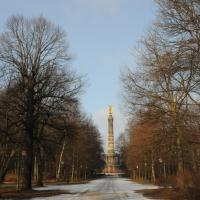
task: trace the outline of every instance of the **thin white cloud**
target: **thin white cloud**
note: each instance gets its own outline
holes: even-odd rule
[[[108,128],[108,112],[107,108],[104,108],[94,113],[93,116],[94,123],[96,124],[101,134],[103,140],[104,146],[105,151],[107,151],[107,146]],[[114,108],[113,113],[114,123],[113,121],[114,129],[114,139],[116,140],[121,132],[123,132],[125,128],[126,121],[124,116],[118,110]]]

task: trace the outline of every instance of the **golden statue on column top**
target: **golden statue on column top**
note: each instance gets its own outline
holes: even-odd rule
[[[112,115],[112,110],[113,110],[111,105],[109,105],[109,115]]]

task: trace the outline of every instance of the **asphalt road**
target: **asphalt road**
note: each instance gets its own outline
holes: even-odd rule
[[[68,185],[54,186],[48,187],[45,189],[64,189],[69,191],[73,194],[67,194],[56,196],[44,198],[34,198],[34,200],[39,200],[43,199],[50,200],[104,200],[144,200],[149,199],[144,197],[140,194],[134,192],[134,190],[156,188],[156,186],[150,185],[146,185],[134,183],[128,180],[128,179],[117,177],[107,177],[102,179],[94,180],[87,184]]]

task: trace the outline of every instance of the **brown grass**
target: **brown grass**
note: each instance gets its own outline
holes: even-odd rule
[[[185,200],[187,199],[185,194],[184,193],[179,191],[179,190],[171,188],[160,188],[158,189],[151,189],[139,190],[135,191],[138,193],[142,193],[145,197],[153,198],[154,199],[171,200]]]
[[[28,191],[17,191],[13,189],[5,188],[1,188],[0,191],[0,199],[10,198],[19,199],[27,199],[37,197],[45,197],[57,195],[64,194],[69,194],[69,192],[62,190],[44,190],[38,191],[34,190]]]

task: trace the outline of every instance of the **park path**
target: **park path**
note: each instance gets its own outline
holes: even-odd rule
[[[145,189],[150,189],[157,188],[156,186],[143,184],[134,183],[127,179],[119,177],[107,177],[105,178],[99,179],[88,182],[90,183],[84,184],[62,185],[56,185],[45,187],[46,190],[47,189],[56,189],[67,190],[71,192],[71,194],[66,194],[50,197],[34,198],[34,200],[43,200],[41,199],[50,200],[135,200],[147,200],[148,198],[142,196],[142,194],[136,193],[135,194],[134,190]],[[44,188],[38,188],[39,190]]]

